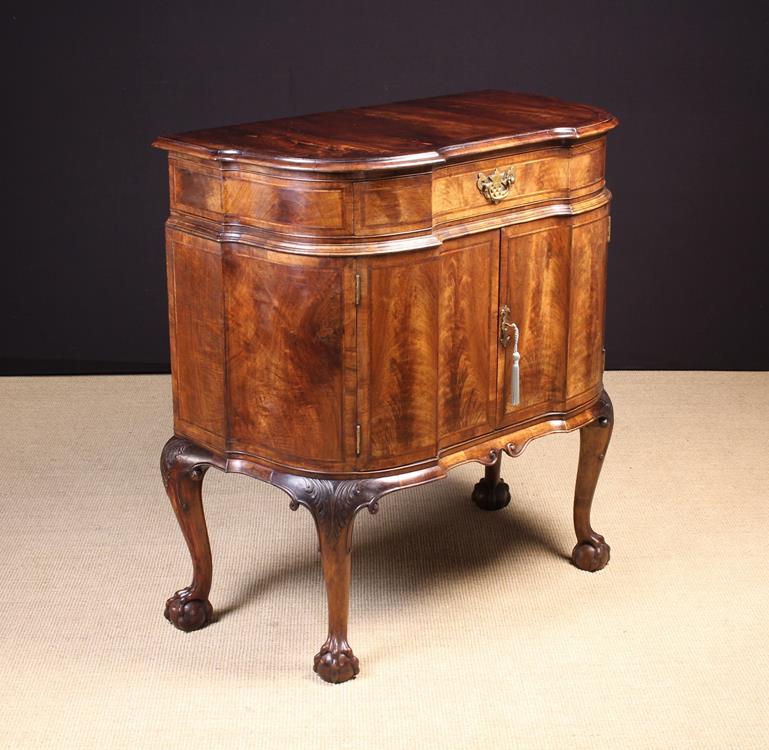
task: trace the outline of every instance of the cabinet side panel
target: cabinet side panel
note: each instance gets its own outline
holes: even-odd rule
[[[520,333],[518,345],[520,356],[520,403],[514,407],[511,402],[512,344],[501,350],[500,408],[502,424],[509,424],[541,412],[557,409],[563,397],[564,383],[564,368],[568,330],[569,278],[569,224],[564,219],[550,219],[503,230],[502,249],[503,280],[500,303],[510,306],[510,321],[518,326]]]
[[[601,386],[603,366],[604,319],[605,308],[608,217],[603,210],[600,215],[572,220],[571,304],[567,378],[567,398],[573,399],[582,395],[589,396]]]
[[[499,255],[499,231],[493,231],[445,243],[441,252],[439,371],[439,431],[441,448],[494,430],[496,413],[496,334]]]
[[[364,461],[372,469],[399,465],[435,456],[437,448],[437,407],[438,303],[439,259],[432,255],[424,258],[404,258],[397,261],[372,262],[368,270],[365,308],[366,330],[358,343],[367,354],[367,411],[368,428],[363,438],[367,449]]]
[[[218,243],[194,237],[186,237],[178,232],[168,232],[167,239],[169,296],[176,431],[220,450],[224,446],[225,426],[224,344],[221,251]]]
[[[344,459],[344,308],[343,294],[344,266],[342,262],[295,258],[250,249],[250,253],[241,255],[235,250],[225,255],[227,335],[231,439],[231,448],[303,468],[323,467],[331,470]]]

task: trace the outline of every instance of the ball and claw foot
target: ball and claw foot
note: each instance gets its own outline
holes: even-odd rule
[[[324,681],[335,684],[344,682],[354,678],[359,672],[359,660],[354,655],[349,645],[345,642],[336,643],[328,640],[323,646],[320,651],[314,658],[314,670]]]
[[[511,499],[509,487],[502,479],[491,490],[488,482],[484,478],[476,484],[472,493],[472,500],[478,507],[484,510],[491,511],[499,510],[508,505]]]
[[[610,557],[610,548],[601,537],[593,541],[586,541],[578,543],[573,550],[571,559],[574,565],[580,569],[589,572],[595,572],[605,567],[609,561]]]
[[[167,601],[164,615],[177,629],[188,632],[203,628],[213,620],[213,610],[209,600],[191,599],[185,599],[180,591]]]

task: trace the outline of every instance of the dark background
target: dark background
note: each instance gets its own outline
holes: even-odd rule
[[[200,2],[46,7],[34,3],[12,4],[2,15],[3,95],[4,257],[0,303],[0,373],[155,372],[169,369],[162,230],[168,207],[165,154],[149,147],[156,134],[482,88],[509,88],[603,106],[622,120],[609,139],[608,180],[614,195],[606,346],[608,368],[769,369],[767,292],[769,264],[764,230],[769,176],[763,107],[767,89],[769,21],[766,3],[508,2]]]

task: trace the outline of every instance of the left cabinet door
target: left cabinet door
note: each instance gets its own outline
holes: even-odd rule
[[[358,309],[359,395],[359,411],[361,427],[361,468],[372,470],[395,468],[436,457],[437,448],[438,415],[437,400],[438,378],[438,306],[440,274],[440,259],[437,251],[431,250],[379,256],[360,260],[361,304]]]
[[[444,448],[492,432],[495,428],[497,409],[497,334],[500,231],[492,231],[449,240],[442,245],[440,258],[439,331],[439,391],[438,398],[440,447]]]
[[[347,471],[355,465],[355,335],[354,270],[349,260],[296,256],[232,244],[226,246],[224,261],[226,320],[228,415],[230,426],[230,450],[247,452],[290,468]]]

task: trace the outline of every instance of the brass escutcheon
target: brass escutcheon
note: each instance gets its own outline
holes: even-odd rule
[[[509,306],[505,304],[500,309],[499,319],[500,323],[499,332],[499,342],[503,347],[507,347],[511,341],[511,337],[507,330],[511,328],[514,332],[515,338],[515,345],[517,348],[519,326],[509,320],[511,310]]]
[[[479,190],[488,201],[496,205],[507,196],[510,188],[515,181],[514,168],[510,167],[501,173],[496,167],[491,175],[486,175],[481,172],[478,175],[476,184]]]

